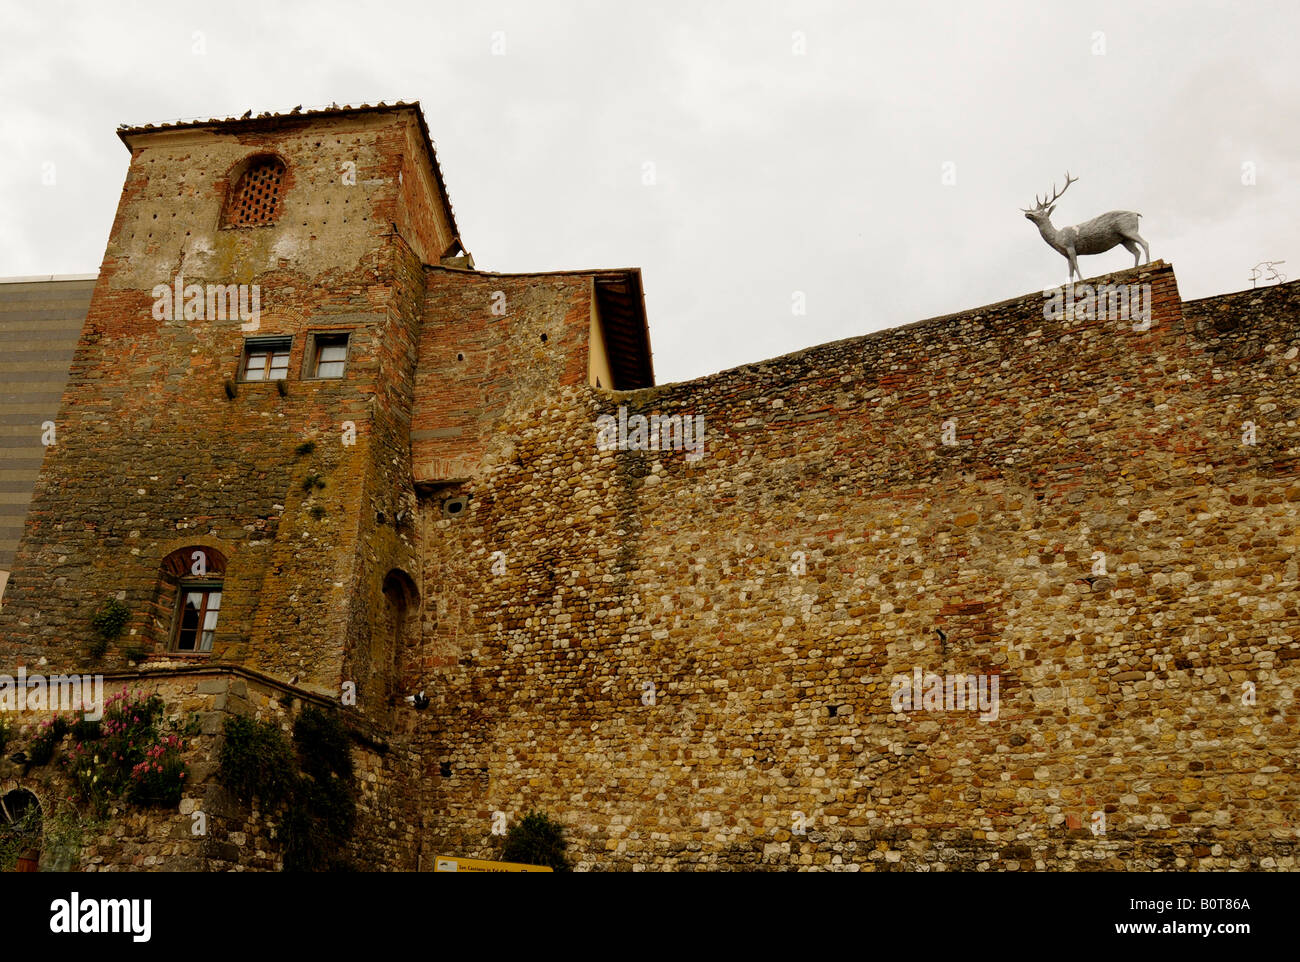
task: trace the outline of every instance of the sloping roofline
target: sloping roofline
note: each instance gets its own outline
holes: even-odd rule
[[[297,108],[286,113],[263,112],[247,118],[184,119],[158,124],[120,125],[116,133],[129,150],[133,149],[132,140],[141,136],[178,130],[211,128],[247,130],[273,129],[313,118],[349,116],[387,112],[410,111],[415,115],[435,180],[445,206],[450,229],[455,240],[443,257],[465,249],[455,217],[454,209],[445,184],[432,139],[419,102],[398,101],[390,105],[382,102],[376,105],[363,104],[359,107],[333,104],[304,110]]]

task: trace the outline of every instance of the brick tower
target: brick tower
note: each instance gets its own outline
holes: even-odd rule
[[[640,387],[652,382],[638,271],[506,276],[476,271],[461,239],[419,105],[401,104],[119,129],[131,156],[123,191],[0,610],[0,652],[6,671],[102,673],[111,688],[141,686],[164,695],[174,716],[197,711],[203,734],[192,748],[202,776],[226,714],[257,714],[289,721],[304,703],[343,708],[362,739],[383,744],[443,656],[424,639],[447,627],[423,599],[425,538],[469,503],[464,487],[481,468],[510,455],[493,437],[493,426],[507,412],[538,403],[565,386]],[[213,867],[250,860],[207,839],[152,855],[173,868]],[[0,760],[0,785],[56,796],[58,775]],[[122,631],[99,644],[93,616],[115,604],[126,611]],[[379,864],[419,863],[409,847],[380,845]],[[129,839],[100,861],[124,861],[145,842]],[[196,784],[194,805],[219,810],[224,801]],[[385,808],[380,784],[361,806]],[[407,778],[390,759],[385,782]],[[227,826],[232,831],[248,813],[231,809]],[[37,719],[17,713],[15,733]]]
[[[408,436],[423,288],[420,266],[457,252],[460,239],[419,109],[401,106],[233,122],[122,129],[132,160],[56,427],[39,480],[0,627],[0,642],[9,653],[63,668],[83,665],[91,614],[109,597],[125,602],[131,618],[106,663],[235,664],[334,698],[348,679],[360,688],[358,708],[374,710],[394,684],[394,654],[374,639],[411,588],[410,540],[389,519],[409,517],[412,498]]]

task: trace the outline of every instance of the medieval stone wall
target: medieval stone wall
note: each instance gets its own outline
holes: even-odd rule
[[[178,673],[109,672],[104,679],[103,695],[108,698],[125,691],[160,695],[166,703],[162,731],[181,734],[188,781],[177,807],[144,807],[117,799],[102,816],[81,802],[66,763],[74,739],[68,735],[58,744],[50,761],[36,765],[12,750],[16,747],[28,748],[35,733],[53,716],[47,711],[5,711],[10,750],[0,760],[0,795],[19,788],[37,796],[45,823],[45,843],[39,856],[42,871],[212,871],[279,870],[284,862],[278,815],[265,811],[259,799],[244,804],[222,784],[217,774],[222,729],[229,716],[242,715],[278,725],[287,739],[305,702],[284,687],[254,675],[216,668],[193,667]],[[361,739],[354,748],[359,804],[371,815],[392,807],[383,797],[385,786],[374,773],[383,769],[386,745]],[[392,845],[413,851],[417,845],[414,828],[385,831],[385,842],[360,844],[352,854],[359,868],[372,867],[375,857],[385,865],[403,866],[403,859],[387,852]],[[67,720],[79,717],[64,711]]]
[[[454,521],[424,503],[425,653],[417,683],[433,697],[401,736],[424,765],[425,851],[489,855],[493,812],[514,819],[535,806],[565,823],[578,864],[593,869],[768,867],[912,868],[1293,868],[1297,821],[1295,684],[1300,642],[1297,306],[1298,284],[1194,304],[1183,314],[1172,269],[1159,264],[1097,280],[1149,285],[1155,301],[1149,330],[1129,319],[1045,319],[1042,294],[820,347],[694,381],[618,395],[573,385],[516,413],[496,440],[514,453],[471,482],[468,512]],[[628,414],[703,416],[706,450],[693,462],[684,451],[598,451],[594,421],[624,405]],[[896,679],[917,674],[997,679],[997,710],[895,710]]]
[[[1150,317],[1054,314],[1039,293],[680,383],[620,394],[588,387],[594,283],[590,274],[497,275],[430,266],[430,251],[452,241],[428,171],[415,178],[412,116],[289,117],[254,127],[138,132],[126,186],[0,611],[0,672],[81,669],[165,696],[170,718],[195,717],[192,787],[177,812],[124,812],[76,856],[82,868],[278,868],[281,857],[260,812],[233,803],[213,777],[221,720],[232,712],[289,723],[306,700],[336,704],[353,729],[361,818],[349,856],[362,868],[427,869],[435,855],[493,856],[496,826],[539,808],[565,824],[575,864],[586,869],[1295,868],[1300,482],[1300,283],[1182,304],[1172,269],[1163,262],[1099,279],[1149,293]],[[241,319],[158,318],[152,288],[183,276],[186,283],[258,283],[264,295],[257,334],[294,336],[287,382],[240,383]],[[163,568],[195,546],[224,558],[223,605],[211,656],[168,652],[175,605]],[[276,227],[219,229],[221,207],[240,163],[265,150],[285,160],[288,192]],[[302,375],[310,333],[349,330],[347,377],[321,381]],[[67,789],[56,766],[36,772],[11,755],[0,761],[0,780],[56,802]],[[98,659],[88,652],[93,611],[111,597],[128,605],[127,631]],[[9,716],[14,747],[29,746],[35,719]],[[187,836],[195,808],[213,815],[209,836]],[[656,418],[654,450],[639,429]]]

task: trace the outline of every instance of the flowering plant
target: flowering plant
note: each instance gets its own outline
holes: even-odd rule
[[[184,745],[180,736],[164,734],[159,730],[164,703],[159,695],[124,691],[106,700],[103,717],[97,728],[85,728],[73,735],[81,735],[65,756],[69,770],[82,798],[102,810],[112,798],[124,796],[131,802],[142,805],[176,805],[180,800],[187,768],[181,758]]]

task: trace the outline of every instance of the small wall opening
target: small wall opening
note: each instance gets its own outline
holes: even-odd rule
[[[253,227],[271,225],[279,216],[285,184],[286,167],[283,161],[272,155],[261,155],[249,159],[232,173],[233,187],[229,192],[222,220],[222,227]]]
[[[391,702],[403,694],[401,690],[402,680],[406,676],[418,646],[418,633],[416,629],[419,607],[419,594],[414,582],[407,573],[399,569],[391,569],[383,580],[383,611],[372,637],[371,663],[382,690]]]

